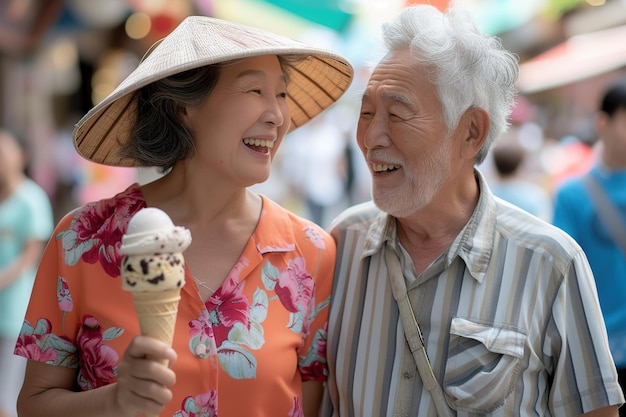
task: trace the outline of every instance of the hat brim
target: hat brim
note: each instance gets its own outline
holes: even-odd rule
[[[141,165],[131,159],[123,159],[117,154],[120,147],[128,140],[136,115],[136,101],[133,93],[142,87],[163,78],[191,69],[226,61],[264,55],[301,55],[302,59],[296,62],[289,76],[287,99],[291,115],[290,131],[306,123],[340,98],[351,84],[354,70],[348,60],[334,52],[309,46],[272,33],[214,18],[199,16],[192,16],[187,18],[169,35],[160,42],[129,76],[108,96],[93,108],[76,124],[73,135],[74,145],[80,155],[93,162],[106,165],[132,167]]]

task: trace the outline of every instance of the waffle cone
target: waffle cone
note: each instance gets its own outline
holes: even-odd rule
[[[155,292],[136,292],[132,293],[134,303],[137,314],[142,335],[152,337],[160,340],[171,346],[172,344],[178,309],[178,305],[180,298],[180,288],[175,289]],[[157,415],[145,412],[144,417],[158,417]],[[163,365],[168,365],[164,361]]]
[[[178,309],[178,305],[180,298],[180,288],[176,289],[156,292],[141,292],[133,293],[133,299],[139,322],[142,335],[152,337],[160,340],[171,346],[172,342]]]

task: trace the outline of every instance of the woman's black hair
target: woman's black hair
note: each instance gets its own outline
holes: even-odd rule
[[[182,118],[185,107],[197,105],[206,99],[216,84],[219,76],[221,65],[217,64],[189,70],[154,82],[140,89],[135,93],[136,107],[136,116],[134,126],[131,130],[131,138],[121,147],[120,154],[123,158],[135,159],[139,165],[149,167],[155,166],[166,172],[179,160],[184,159],[195,151],[193,139]]]

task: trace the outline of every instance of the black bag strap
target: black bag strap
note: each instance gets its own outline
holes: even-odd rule
[[[599,183],[590,173],[584,176],[585,184],[597,208],[599,216],[606,226],[614,241],[620,248],[625,256],[626,254],[626,226],[617,209],[608,197]]]

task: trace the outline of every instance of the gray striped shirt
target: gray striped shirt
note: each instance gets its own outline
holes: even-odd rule
[[[368,203],[353,207],[338,217],[331,228],[338,243],[338,257],[333,298],[330,311],[327,351],[330,371],[322,415],[336,417],[437,416],[429,393],[424,388],[405,340],[398,309],[388,282],[384,251],[393,250],[400,260],[412,305],[424,336],[426,348],[436,377],[442,386],[448,404],[457,416],[572,416],[624,401],[609,348],[592,274],[585,256],[574,240],[560,230],[493,196],[479,172],[481,195],[473,215],[447,251],[439,256],[421,275],[416,275],[410,258],[397,241],[395,220]]]

